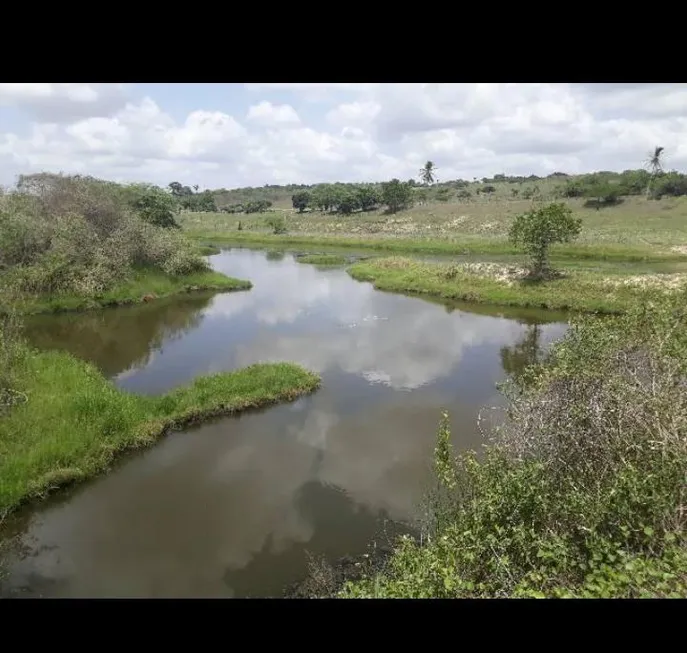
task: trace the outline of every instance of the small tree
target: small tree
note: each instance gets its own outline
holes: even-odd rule
[[[131,187],[131,206],[141,219],[147,222],[163,228],[179,228],[179,224],[175,221],[174,214],[175,205],[173,197],[161,189],[153,186],[135,185]]]
[[[361,210],[366,211],[373,209],[379,203],[379,194],[376,188],[371,185],[363,185],[356,188],[356,197]]]
[[[413,189],[406,183],[400,182],[397,178],[390,181],[382,184],[382,202],[387,205],[389,213],[394,213],[406,207],[412,202]]]
[[[535,278],[545,278],[551,275],[549,256],[549,249],[551,244],[569,242],[579,235],[582,222],[580,218],[573,217],[571,209],[562,203],[553,203],[517,216],[510,229],[509,236],[513,243],[524,248],[531,258],[531,276]]]
[[[270,216],[266,221],[267,226],[272,229],[274,235],[278,235],[287,233],[287,228],[286,223],[283,217],[278,215]]]
[[[343,188],[338,191],[336,200],[338,212],[344,215],[350,215],[360,206],[357,195],[354,190],[347,188]]]
[[[311,194],[307,191],[300,191],[292,195],[292,204],[293,208],[298,210],[299,213],[303,213],[305,209],[309,206],[311,199]]]

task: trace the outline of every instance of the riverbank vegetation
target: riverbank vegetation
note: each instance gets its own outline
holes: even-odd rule
[[[172,429],[178,429],[215,416],[230,414],[280,401],[287,401],[314,390],[320,378],[298,366],[286,363],[254,365],[237,371],[196,378],[190,385],[176,389],[162,396],[141,396],[122,391],[109,381],[92,365],[59,351],[41,353],[30,349],[18,339],[18,334],[5,317],[0,343],[0,359],[12,364],[2,368],[0,395],[4,399],[0,408],[0,514],[15,507],[24,500],[41,496],[63,485],[85,479],[107,469],[118,452],[148,445]]]
[[[173,198],[163,190],[152,186],[137,184],[125,186],[88,177],[55,175],[45,173],[20,177],[16,188],[0,197],[0,283],[5,291],[19,293],[25,298],[27,310],[59,310],[63,308],[82,308],[131,301],[140,301],[145,296],[195,289],[243,289],[247,285],[212,272],[196,246],[185,237],[175,219]]]
[[[337,266],[346,264],[347,260],[344,256],[333,254],[312,254],[308,255],[304,255],[296,257],[296,262],[307,264],[312,264],[320,266]]]
[[[684,597],[687,593],[686,485],[687,439],[687,292],[634,306],[628,315],[600,320],[588,317],[574,324],[563,341],[554,346],[544,362],[511,379],[503,388],[509,403],[502,424],[491,433],[491,443],[480,457],[470,454],[454,457],[446,418],[441,422],[435,453],[436,486],[430,498],[422,540],[403,538],[381,572],[347,585],[339,595],[346,597],[596,597]]]
[[[529,270],[521,264],[473,263],[431,263],[400,257],[365,260],[354,264],[347,270],[355,280],[372,282],[377,289],[394,292],[424,294],[443,299],[511,306],[533,307],[597,313],[614,313],[623,312],[657,294],[673,292],[687,283],[687,272],[670,274],[620,274],[617,268],[596,270],[581,268],[564,268],[557,278],[542,282],[531,279]]]

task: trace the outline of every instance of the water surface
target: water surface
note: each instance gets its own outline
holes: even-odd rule
[[[323,270],[297,263],[290,254],[280,258],[242,248],[211,257],[216,269],[254,282],[252,291],[214,295],[198,295],[90,313],[36,317],[26,329],[36,346],[65,349],[94,363],[120,387],[136,393],[163,393],[200,375],[239,368],[260,361],[295,361],[322,375],[322,389],[297,401],[170,435],[151,449],[125,459],[110,474],[57,495],[36,508],[20,512],[5,525],[5,537],[13,536],[0,591],[11,596],[276,596],[306,573],[306,551],[332,559],[363,552],[371,539],[414,517],[426,486],[440,409],[450,410],[454,444],[460,449],[481,447],[484,441],[475,424],[479,408],[501,403],[495,384],[508,372],[516,373],[565,330],[559,316],[539,312],[443,304],[375,291],[371,284],[354,282],[342,269]]]

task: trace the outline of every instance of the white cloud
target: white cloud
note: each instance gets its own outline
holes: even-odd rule
[[[0,88],[0,106],[14,106],[26,110],[39,120],[56,123],[91,116],[105,116],[121,108],[126,101],[126,84],[44,83],[1,83]]]
[[[281,83],[245,85],[244,108],[200,104],[184,113],[167,98],[165,105],[151,97],[136,98],[120,84],[0,84],[0,104],[24,111],[30,122],[25,128],[0,131],[0,182],[9,184],[18,173],[45,170],[88,173],[119,180],[145,180],[165,184],[178,177],[208,187],[258,186],[269,183],[378,180],[415,176],[420,165],[429,157],[439,166],[441,179],[479,177],[500,172],[513,174],[548,173],[557,170],[571,172],[638,167],[655,144],[665,146],[668,167],[687,168],[687,84],[427,84]]]
[[[247,116],[247,120],[262,125],[270,127],[283,125],[298,124],[300,121],[299,117],[295,110],[289,105],[274,105],[268,101],[264,101],[250,107]]]
[[[369,101],[345,103],[328,112],[327,117],[328,122],[335,126],[342,128],[360,126],[364,127],[370,124],[380,112],[381,106],[375,102]]]

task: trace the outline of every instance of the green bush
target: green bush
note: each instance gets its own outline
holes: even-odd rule
[[[43,294],[72,294],[96,297],[128,277],[135,268],[157,269],[171,275],[183,275],[207,269],[207,264],[194,248],[178,230],[170,228],[171,197],[160,189],[139,185],[125,187],[89,178],[42,174],[21,177],[16,191],[0,197],[0,272],[4,286],[32,295]]]
[[[278,215],[268,217],[266,220],[266,225],[272,230],[275,235],[283,234],[287,233],[286,223],[283,217]]]
[[[625,317],[605,319],[590,318],[573,325],[567,336],[551,350],[544,364],[531,367],[526,375],[505,385],[504,391],[509,401],[504,422],[495,432],[482,460],[471,454],[453,458],[446,422],[442,422],[435,453],[437,488],[433,493],[422,545],[409,537],[400,542],[384,573],[345,587],[342,596],[409,597],[682,597],[687,595],[685,472],[687,465],[687,296],[686,292],[653,306],[641,306]]]
[[[549,257],[549,249],[552,244],[568,242],[574,239],[581,232],[581,219],[573,217],[571,209],[562,203],[553,203],[543,207],[517,216],[510,229],[509,236],[514,244],[522,246],[529,255],[531,260],[531,277],[536,278],[544,278],[551,275]]]

